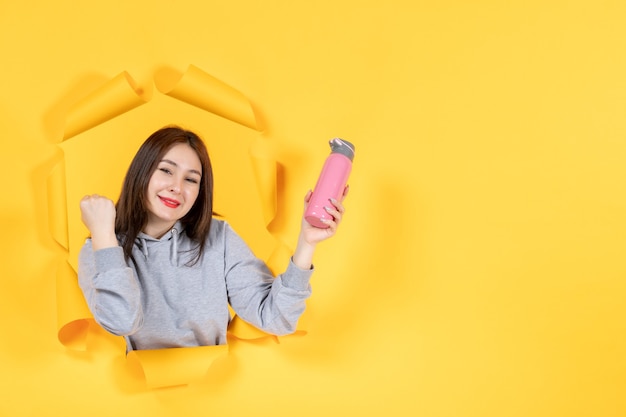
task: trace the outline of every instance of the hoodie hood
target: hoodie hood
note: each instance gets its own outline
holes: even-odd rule
[[[178,249],[180,240],[183,233],[184,229],[180,221],[177,221],[171,229],[158,239],[141,232],[140,232],[135,241],[135,243],[142,252],[146,259],[148,259],[150,254],[150,248],[156,245],[163,244],[165,243],[170,245],[170,260],[173,266],[179,266],[179,260]]]

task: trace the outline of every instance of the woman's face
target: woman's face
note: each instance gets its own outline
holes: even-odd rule
[[[169,230],[176,222],[187,214],[195,202],[199,193],[202,170],[200,161],[195,151],[188,144],[176,144],[166,153],[158,164],[150,179],[147,190],[148,220],[143,232],[158,239]]]

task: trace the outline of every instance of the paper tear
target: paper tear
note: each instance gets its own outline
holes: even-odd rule
[[[252,166],[259,193],[265,226],[268,226],[276,215],[277,209],[277,166],[276,159],[265,142],[263,138],[257,138],[250,147],[250,154]]]
[[[248,99],[240,92],[191,64],[184,74],[168,69],[164,69],[155,74],[155,84],[160,92],[181,101],[258,131],[255,113]],[[134,351],[128,354],[129,368],[143,374],[149,388],[184,385],[201,380],[206,374],[213,361],[228,352],[228,345]],[[136,87],[134,82],[127,72],[123,72],[90,94],[74,106],[67,116],[64,141],[110,120],[147,102],[146,95]],[[78,285],[76,272],[68,262],[62,262],[57,273],[57,293],[58,339],[66,347],[77,350],[86,350],[86,339],[90,325],[95,323]],[[276,214],[277,186],[277,162],[267,141],[260,138],[250,147],[250,154],[266,227],[271,223]],[[50,230],[52,235],[64,248],[68,250],[67,201],[66,191],[67,183],[63,164],[58,164],[50,175],[48,188],[51,225]],[[278,338],[254,327],[235,316],[229,325],[228,334],[240,340],[258,340],[271,337],[278,343]],[[275,272],[290,255],[289,249],[277,238],[277,245],[267,264]],[[299,329],[295,334],[301,335],[307,333]]]
[[[67,261],[61,262],[57,270],[57,305],[58,339],[64,345],[75,350],[86,351],[86,337],[90,322],[93,321],[93,317],[85,301],[77,282],[77,274]]]
[[[116,117],[141,105],[147,102],[144,91],[137,87],[134,81],[126,71],[124,71],[85,97],[74,105],[70,110],[66,119],[63,141]]]
[[[277,343],[278,341],[276,336],[268,334],[262,331],[251,325],[235,315],[229,324],[228,333],[232,336],[242,340],[254,340],[268,338],[273,338]]]
[[[131,351],[127,357],[130,366],[136,369],[140,368],[143,372],[147,388],[151,389],[183,385],[199,382],[206,376],[208,370],[216,359],[228,354],[228,345],[217,345],[215,346],[207,346]]]
[[[54,240],[67,250],[69,249],[68,223],[67,214],[67,198],[65,176],[65,166],[62,159],[52,170],[47,180],[48,209],[49,229]]]
[[[255,130],[259,130],[253,108],[246,96],[229,85],[206,73],[194,65],[190,65],[184,74],[179,74],[174,70],[167,68],[159,70],[155,75],[155,85],[160,92],[177,99]]]

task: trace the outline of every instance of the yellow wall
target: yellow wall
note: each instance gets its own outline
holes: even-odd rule
[[[39,2],[4,2],[0,7],[2,173],[2,278],[0,282],[0,382],[0,416],[85,415],[202,416],[206,415],[329,416],[369,414],[443,416],[623,416],[626,412],[626,264],[626,192],[626,5],[619,1],[329,1],[172,1]],[[338,236],[318,248],[313,294],[303,321],[307,335],[234,343],[228,355],[214,363],[203,380],[183,387],[147,389],[127,371],[122,341],[94,328],[88,331],[85,351],[71,349],[57,340],[57,270],[68,254],[50,235],[48,175],[65,156],[68,167],[100,165],[116,151],[76,150],[78,139],[59,145],[70,105],[125,70],[147,91],[163,65],[183,71],[192,63],[248,96],[265,131],[260,136],[273,148],[281,169],[277,217],[270,231],[290,246],[297,236],[302,196],[314,183],[328,150],[326,140],[339,135],[357,144],[346,217]],[[270,253],[246,154],[240,177],[225,160],[241,156],[258,136],[247,131],[242,138],[211,136],[224,186],[217,202],[235,213],[240,230],[263,257]],[[166,96],[154,94],[152,101],[102,127],[135,139],[159,125],[173,122],[195,124],[205,116],[190,108],[171,108]],[[107,192],[114,193],[125,159],[114,160]],[[76,222],[75,190],[68,185],[69,222]],[[70,240],[82,237],[80,229],[70,229]],[[69,169],[68,184],[77,179]]]

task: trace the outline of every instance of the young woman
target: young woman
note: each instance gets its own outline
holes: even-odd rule
[[[117,205],[105,197],[97,195],[84,196],[80,203],[82,219],[90,233],[79,255],[79,283],[94,318],[106,331],[125,337],[128,350],[152,349],[225,344],[230,315],[228,305],[244,320],[269,333],[280,335],[292,333],[311,293],[309,281],[313,271],[312,258],[317,244],[335,234],[344,211],[341,201],[330,201],[327,210],[333,217],[326,229],[313,227],[303,219],[296,249],[285,271],[276,278],[225,221],[213,218],[213,173],[205,145],[195,133],[176,127],[166,127],[155,132],[143,143],[128,169]],[[305,199],[305,205],[311,196],[310,190]]]

